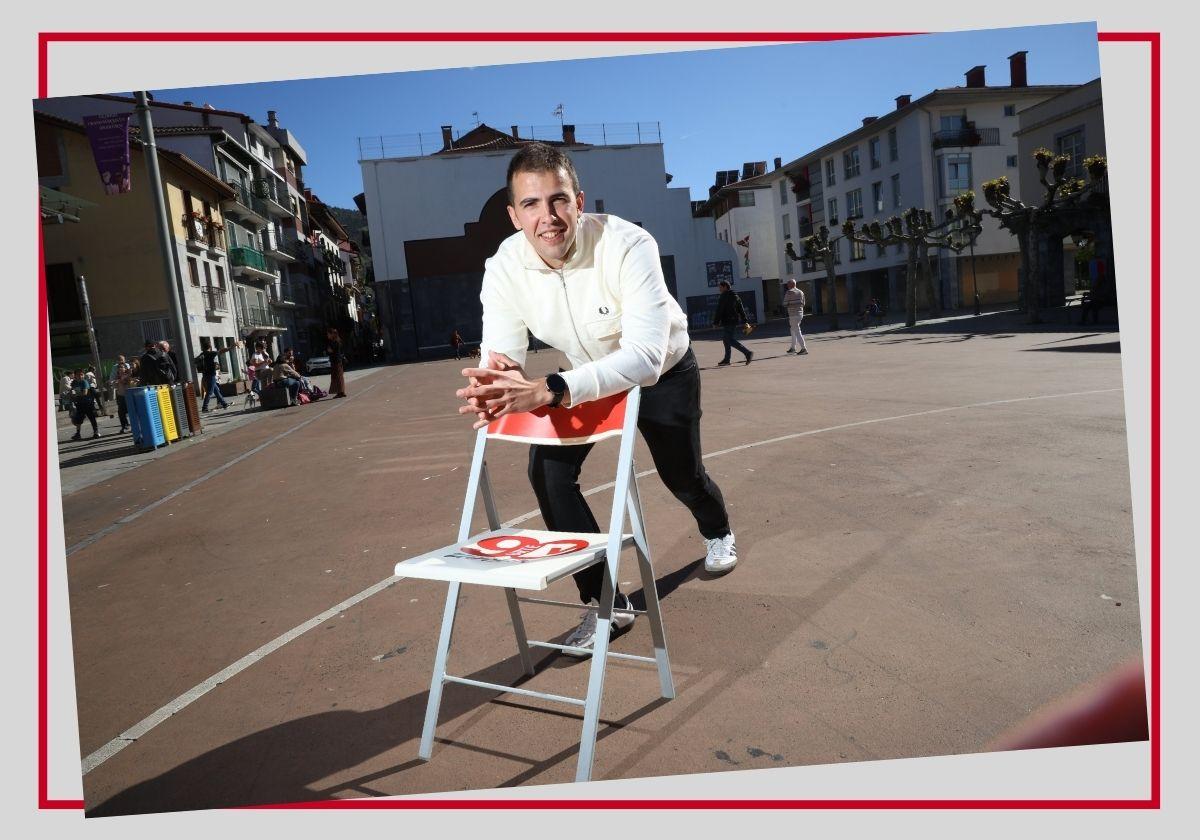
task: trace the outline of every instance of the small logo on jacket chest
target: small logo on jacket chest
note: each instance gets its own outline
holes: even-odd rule
[[[602,306],[598,308],[599,315],[606,315],[610,314],[610,308],[606,306]]]

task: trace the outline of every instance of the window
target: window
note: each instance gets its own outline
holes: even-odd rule
[[[880,146],[880,137],[875,137],[870,139],[869,144],[869,150],[870,166],[872,170],[881,167]]]
[[[944,178],[942,195],[947,196],[953,196],[970,189],[971,185],[971,159],[969,154],[951,154],[945,156]]]
[[[744,207],[755,206],[755,195],[753,191],[749,190],[743,190],[738,193],[739,199],[739,206]]]
[[[792,238],[791,233],[790,214],[785,213],[782,218],[783,224],[783,236],[784,240],[789,240]]]
[[[219,288],[224,289],[225,287],[225,276],[224,271],[222,267],[218,265],[216,267],[218,286]]]
[[[841,264],[841,240],[839,239],[831,244],[830,248],[834,258],[834,264],[837,265]]]
[[[863,243],[856,241],[851,241],[851,250],[850,261],[856,261],[865,259],[865,247]]]
[[[1058,154],[1069,156],[1071,160],[1064,172],[1064,177],[1080,177],[1083,172],[1082,162],[1084,158],[1084,129],[1080,127],[1056,136],[1055,141],[1055,149]]]
[[[834,186],[836,182],[834,161],[828,158],[825,162],[825,178],[826,186]]]
[[[605,204],[604,200],[600,199],[595,199],[595,211],[597,214],[601,214],[605,213]]]
[[[788,202],[787,195],[787,181],[786,178],[779,182],[779,192],[780,202],[782,206],[786,206]]]
[[[799,220],[799,233],[801,238],[805,238],[812,235],[813,231],[812,222],[811,218],[802,214]]]
[[[900,178],[900,174],[895,174],[891,176],[891,186],[893,199],[892,204],[892,208],[901,208],[903,203],[901,191]]]
[[[880,245],[876,245],[876,258],[883,258],[886,254],[886,250],[885,246]]]
[[[940,126],[942,131],[947,132],[961,132],[966,126],[966,115],[964,111],[949,113],[943,113],[940,117]]]
[[[860,164],[858,147],[855,147],[843,153],[844,176],[847,180],[860,174]]]
[[[198,266],[194,257],[188,257],[187,259],[192,286],[200,287],[200,282]]]
[[[897,129],[893,128],[888,131],[889,156],[889,160],[893,162],[898,161],[898,144]]]
[[[1006,159],[1006,164],[1008,168],[1017,168],[1018,164],[1018,155],[1009,155]]]
[[[150,319],[140,321],[143,342],[148,341],[173,340],[173,335],[170,330],[168,324],[168,319]]]
[[[793,264],[790,258],[785,255],[785,273],[789,274],[793,272]]]
[[[1016,115],[1016,108],[1015,104],[1008,104],[1004,106],[1003,113],[1004,117],[1011,117]]]
[[[872,187],[873,214],[877,214],[883,212],[884,208],[882,182],[873,182]]]
[[[212,283],[211,271],[209,263],[205,262],[202,265],[204,270],[205,286],[211,287]]]
[[[838,215],[837,198],[831,198],[828,202],[828,208],[829,226],[835,226],[838,224]]]
[[[847,219],[854,219],[862,218],[864,214],[863,212],[862,193],[862,189],[856,189],[846,193],[847,201]]]

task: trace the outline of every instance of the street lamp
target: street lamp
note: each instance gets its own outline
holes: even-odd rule
[[[960,249],[965,244],[969,246],[970,252],[974,305],[974,314],[977,316],[981,315],[981,300],[978,292],[975,259],[974,244],[980,230],[973,226],[964,226],[961,220],[955,223],[953,234]]]

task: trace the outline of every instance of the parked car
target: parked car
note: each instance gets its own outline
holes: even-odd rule
[[[318,356],[307,359],[307,371],[309,375],[320,373],[327,373],[331,372],[330,360],[328,356]]]

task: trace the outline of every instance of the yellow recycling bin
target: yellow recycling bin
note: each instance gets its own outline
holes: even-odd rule
[[[163,419],[163,427],[168,441],[172,442],[178,440],[180,436],[176,421],[171,399],[170,387],[166,386],[157,386],[155,390]]]

